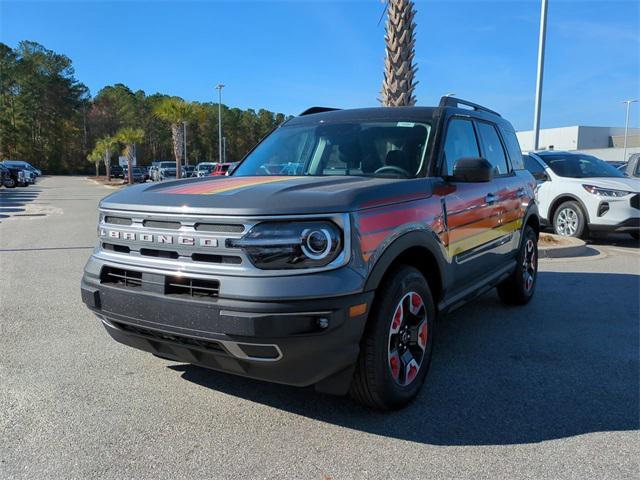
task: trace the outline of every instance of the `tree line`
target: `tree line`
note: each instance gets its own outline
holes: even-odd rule
[[[218,104],[211,102],[187,102],[179,98],[157,93],[150,95],[141,90],[134,91],[120,83],[102,88],[95,96],[91,96],[88,88],[76,78],[72,62],[67,56],[54,52],[35,42],[22,40],[14,49],[0,42],[0,159],[14,159],[27,161],[48,173],[90,173],[99,163],[97,157],[101,152],[103,163],[105,150],[99,148],[106,141],[109,147],[107,151],[109,159],[122,155],[132,156],[133,148],[139,165],[146,165],[159,160],[183,160],[182,123],[187,122],[187,155],[189,163],[218,160]],[[227,162],[239,160],[263,137],[286,119],[285,114],[262,110],[231,108],[222,104],[222,120]]]

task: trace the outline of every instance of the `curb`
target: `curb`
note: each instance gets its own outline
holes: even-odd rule
[[[586,242],[580,239],[569,237],[561,237],[549,234],[543,234],[560,239],[565,245],[558,245],[542,247],[539,246],[538,253],[540,258],[567,258],[574,257],[591,256],[592,254],[591,250],[587,247]]]

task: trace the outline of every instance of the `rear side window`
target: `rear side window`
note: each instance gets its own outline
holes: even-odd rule
[[[509,170],[506,155],[496,128],[491,124],[483,122],[477,122],[478,131],[482,144],[484,156],[493,166],[495,175],[503,175],[509,173]]]
[[[453,167],[458,159],[472,157],[480,157],[477,142],[472,122],[468,120],[454,118],[449,122],[447,130],[444,148],[444,157],[441,175],[450,177],[453,173]]]
[[[526,169],[535,177],[536,174],[541,174],[545,173],[544,167],[538,162],[528,155],[523,155],[524,164]]]
[[[501,127],[500,130],[507,149],[511,164],[514,170],[521,170],[525,169],[520,145],[516,135],[514,131],[505,129]]]

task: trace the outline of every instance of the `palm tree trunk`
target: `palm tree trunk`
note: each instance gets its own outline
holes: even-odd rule
[[[384,77],[381,94],[381,102],[383,106],[413,106],[417,102],[413,92],[418,82],[413,80],[418,68],[413,62],[415,53],[415,25],[414,20],[416,11],[412,0],[388,0],[385,42],[386,50]]]
[[[110,152],[106,151],[108,152],[105,152],[104,161],[106,171],[107,181],[108,182],[112,181],[111,180],[110,167]]]
[[[127,162],[128,168],[127,177],[128,184],[131,185],[133,184],[132,179],[132,168],[133,158],[135,154],[135,144],[134,144],[127,145],[126,151],[127,153]]]
[[[180,123],[173,123],[171,126],[172,134],[174,155],[176,160],[176,178],[181,178],[181,166],[183,153],[184,149],[183,147],[184,141],[183,130]]]
[[[95,172],[96,179],[99,176],[99,161],[95,163],[96,174]]]

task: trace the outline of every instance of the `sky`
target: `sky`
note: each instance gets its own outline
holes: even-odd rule
[[[175,95],[194,101],[217,101],[216,83],[224,82],[223,103],[234,107],[272,110],[294,115],[313,105],[352,108],[378,105],[384,61],[384,4],[379,0],[325,1],[113,1],[0,1],[0,41],[14,48],[20,40],[33,40],[72,59],[77,78],[89,87],[93,96],[104,86],[122,82],[134,90]],[[540,0],[485,1],[427,0],[416,2],[417,105],[435,105],[443,94],[451,93],[497,110],[519,130],[532,129],[540,10]],[[541,128],[575,125],[625,126],[624,98],[640,98],[640,1],[594,1],[549,0],[547,42]],[[631,127],[640,125],[640,102],[632,107]]]

